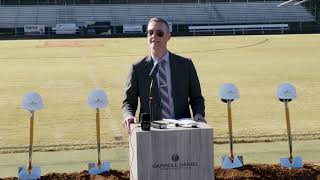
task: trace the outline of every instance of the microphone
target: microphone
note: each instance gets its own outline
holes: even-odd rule
[[[156,103],[154,98],[156,90],[155,91],[156,83],[155,85],[156,81],[156,75],[158,71],[158,63],[157,61],[154,65],[154,66],[150,72],[149,75],[150,80],[151,80],[150,84],[149,93],[149,109],[150,113],[149,116],[149,120],[151,117],[151,121],[155,120],[155,114],[154,114],[156,109],[155,108],[156,104],[154,103]]]
[[[141,116],[141,126],[142,130],[146,131],[150,131],[151,124],[150,119],[150,114],[148,113],[142,113]]]
[[[157,61],[154,66],[151,71],[150,70],[149,77],[153,80],[154,79],[158,71],[159,67],[158,62]]]

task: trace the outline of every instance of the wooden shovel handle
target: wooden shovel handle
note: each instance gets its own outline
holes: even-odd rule
[[[229,135],[230,151],[230,157],[232,161],[234,159],[233,148],[233,140],[232,125],[232,121],[231,106],[231,100],[229,100],[227,101],[228,117],[228,123]]]
[[[292,141],[291,132],[290,117],[289,112],[288,101],[284,101],[285,105],[286,122],[287,128],[288,141],[289,145],[289,159],[292,164],[292,157],[293,159],[292,152]]]
[[[98,160],[98,166],[100,169],[101,163],[101,156],[100,147],[101,149],[100,144],[100,121],[99,108],[95,109],[97,110],[96,113],[96,130],[97,144]]]
[[[33,135],[34,119],[34,111],[31,111],[30,124],[30,129],[29,144],[29,158],[28,169],[29,173],[31,173],[32,167],[32,159],[33,143]]]

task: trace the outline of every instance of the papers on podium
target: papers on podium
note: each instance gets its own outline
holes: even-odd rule
[[[174,124],[179,127],[198,127],[199,124],[195,121],[190,118],[185,118],[181,119],[177,119],[179,120],[173,119],[164,119],[162,120],[170,124]]]

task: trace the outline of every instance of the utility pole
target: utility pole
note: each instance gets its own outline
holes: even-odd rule
[[[318,22],[317,13],[317,2],[315,2],[315,21]]]

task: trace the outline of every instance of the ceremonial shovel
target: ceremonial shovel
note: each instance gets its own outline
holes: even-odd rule
[[[219,94],[222,102],[223,102],[227,103],[228,117],[229,140],[230,146],[230,156],[223,156],[222,159],[222,168],[225,169],[231,169],[241,167],[243,166],[243,156],[234,156],[233,151],[233,143],[232,124],[231,104],[231,102],[235,99],[239,99],[239,93],[237,87],[233,84],[229,83],[225,83],[220,89]]]
[[[289,103],[292,99],[296,99],[296,90],[294,86],[288,83],[283,83],[278,86],[277,95],[277,99],[278,97],[279,101],[284,102],[285,108],[286,120],[287,130],[289,149],[289,157],[281,158],[280,159],[281,166],[289,168],[299,168],[303,167],[302,157],[301,156],[297,156],[293,157],[292,154],[292,143],[291,130],[290,121],[289,110],[288,101]]]
[[[110,169],[110,162],[101,162],[101,157],[100,134],[100,119],[99,108],[103,108],[107,106],[108,102],[107,96],[106,95],[104,91],[100,89],[96,89],[91,92],[88,98],[88,102],[89,106],[96,109],[96,129],[97,145],[97,149],[98,159],[97,163],[92,162],[88,163],[89,173],[89,174],[94,175],[100,174],[104,172],[108,172]]]
[[[38,93],[32,92],[30,93],[29,93],[24,96],[22,104],[23,108],[31,113],[30,122],[30,126],[29,145],[29,158],[28,167],[24,166],[20,166],[18,170],[18,176],[20,180],[33,180],[40,179],[41,177],[41,171],[40,167],[36,166],[32,166],[32,162],[33,142],[33,136],[34,116],[34,112],[38,110],[42,109],[43,105],[41,96]]]

